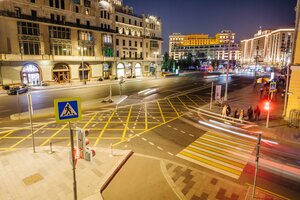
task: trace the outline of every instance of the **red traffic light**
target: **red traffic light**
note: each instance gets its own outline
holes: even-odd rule
[[[268,100],[266,103],[265,101],[264,108],[267,112],[268,111],[270,110],[270,102]]]

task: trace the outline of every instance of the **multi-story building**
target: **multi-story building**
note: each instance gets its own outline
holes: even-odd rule
[[[157,65],[161,62],[162,34],[161,36],[162,26],[161,19],[155,16],[138,15],[133,12],[133,8],[123,5],[123,0],[51,0],[47,1],[37,0],[2,0],[0,4],[0,83],[5,84],[19,83],[32,84],[37,84],[42,81],[56,83],[96,80],[101,77],[106,78],[110,76],[143,76],[160,69]]]
[[[234,60],[239,60],[239,45],[234,43],[235,34],[228,30],[225,30],[220,33],[217,33],[215,37],[211,38],[208,34],[191,34],[183,35],[179,33],[175,33],[169,36],[169,55],[176,60],[178,60],[190,53],[194,56],[198,58],[203,58],[209,60],[217,60],[221,61]]]
[[[291,63],[291,55],[293,43],[294,33],[294,29],[289,29],[265,30],[260,30],[255,34],[253,38],[247,39],[241,41],[241,63],[244,65],[256,65],[256,64],[269,66],[273,66],[278,67],[285,66]]]
[[[300,0],[298,0],[296,8],[296,17],[295,36],[295,40],[293,52],[293,56],[291,70],[291,77],[288,92],[289,92],[287,104],[286,114],[286,118],[290,117],[291,112],[293,110],[297,110],[299,113],[300,109],[300,58]],[[291,117],[295,118],[299,120],[299,115],[295,115]]]

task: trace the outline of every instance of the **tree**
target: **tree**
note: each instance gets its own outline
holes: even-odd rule
[[[162,69],[168,69],[169,67],[169,61],[170,63],[169,55],[166,51],[163,58],[162,67]]]

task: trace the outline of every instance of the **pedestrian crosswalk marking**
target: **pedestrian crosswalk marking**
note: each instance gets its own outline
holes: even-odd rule
[[[224,175],[229,176],[235,179],[239,178],[251,155],[255,147],[255,143],[246,140],[238,139],[234,137],[228,137],[228,135],[223,135],[215,134],[207,132],[191,144],[176,155],[176,156],[212,170],[220,173]]]
[[[60,117],[71,116],[76,116],[78,115],[71,105],[68,103],[67,103],[64,108],[62,113],[61,113]]]

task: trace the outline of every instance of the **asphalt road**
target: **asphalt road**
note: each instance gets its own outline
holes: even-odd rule
[[[255,155],[255,142],[234,136],[230,136],[206,130],[193,124],[193,120],[187,120],[192,123],[182,120],[183,115],[188,112],[190,106],[199,107],[208,103],[210,99],[210,91],[211,79],[203,79],[203,74],[190,74],[186,76],[144,81],[129,81],[124,84],[124,94],[129,96],[118,109],[104,111],[100,110],[86,112],[84,118],[75,125],[90,130],[89,138],[92,146],[109,147],[114,144],[114,148],[131,149],[138,153],[177,162],[241,184],[253,183],[253,165],[247,162],[247,157]],[[94,87],[63,90],[41,91],[33,92],[34,109],[52,106],[54,98],[71,96],[80,96],[83,101],[107,97],[110,90],[108,84]],[[10,150],[32,146],[30,128],[25,121],[0,123],[0,150]],[[66,125],[53,123],[53,118],[34,120],[36,146],[47,146],[51,140],[54,146],[69,146],[69,135]],[[292,181],[279,174],[262,171],[259,176],[259,186],[272,191],[276,191],[288,197],[300,196],[298,190],[299,182]],[[299,159],[298,150],[285,146],[275,150],[271,147],[263,146],[262,155],[287,164],[295,165]],[[230,82],[229,93],[252,83],[252,78],[246,77],[231,77]],[[15,112],[16,108],[16,96],[5,96],[0,98],[1,106],[7,110],[3,116]],[[137,95],[137,92],[150,87],[160,88],[158,93],[146,96]],[[191,162],[192,153],[196,148],[202,159],[197,155],[198,162]],[[26,95],[21,95],[22,109],[27,109]],[[213,80],[217,84],[225,84],[225,77]],[[113,94],[119,94],[119,85],[115,84],[113,88]],[[203,158],[210,160],[210,166],[205,165]],[[240,161],[240,154],[245,157],[245,161]],[[209,150],[215,149],[213,155]],[[232,152],[229,148],[233,148]]]

